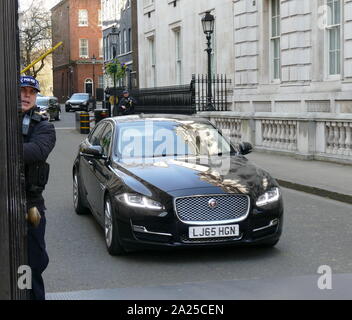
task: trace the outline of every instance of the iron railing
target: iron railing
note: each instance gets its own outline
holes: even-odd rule
[[[0,0],[0,19],[1,23],[0,34],[0,104],[1,108],[0,119],[0,155],[1,163],[0,174],[2,182],[0,188],[0,260],[0,300],[24,300],[29,298],[29,290],[20,290],[19,279],[21,274],[20,267],[28,265],[27,250],[27,224],[25,220],[25,198],[24,177],[23,152],[20,117],[18,113],[20,109],[18,102],[19,66],[18,12],[18,2],[11,0]]]
[[[136,112],[151,113],[161,113],[192,114],[196,113],[195,100],[195,92],[193,82],[189,85],[183,85],[168,87],[161,87],[144,89],[132,90],[131,95],[136,98],[137,101]]]
[[[231,86],[232,80],[225,75],[221,74],[218,74],[213,76],[211,80],[212,84],[212,105],[216,111],[229,111],[230,109],[231,100],[229,98],[231,94]],[[195,95],[196,111],[207,111],[208,103],[208,75],[199,74],[197,75],[193,75],[193,81],[195,85]]]

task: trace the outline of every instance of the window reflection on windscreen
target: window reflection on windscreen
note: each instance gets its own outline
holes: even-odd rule
[[[176,156],[211,156],[229,154],[232,148],[229,144],[212,125],[205,123],[199,123],[191,121],[144,121],[142,122],[133,122],[119,125],[117,149],[117,155],[122,159],[131,158],[155,157]]]

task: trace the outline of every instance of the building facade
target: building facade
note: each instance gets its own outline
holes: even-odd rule
[[[235,76],[233,106],[232,111],[225,116],[218,114],[211,117],[219,126],[228,130],[230,135],[238,139],[252,142],[258,150],[282,153],[309,159],[327,160],[352,163],[352,0],[266,0],[260,1],[238,0],[233,2],[233,7],[235,30]]]
[[[188,84],[192,81],[192,74],[206,74],[208,57],[205,51],[207,41],[203,31],[201,21],[206,11],[210,11],[215,17],[215,30],[212,36],[212,70],[214,74],[227,74],[230,78],[234,72],[234,25],[233,0],[194,0],[190,1],[182,0],[140,0],[138,8],[138,14],[139,62],[139,73],[140,87],[144,88]]]
[[[235,143],[243,140],[251,142],[259,151],[281,153],[307,159],[327,160],[352,163],[352,0],[204,0],[184,1],[144,0],[138,8],[140,80],[141,87],[165,86],[189,83],[193,73],[206,73],[205,37],[202,31],[201,18],[207,10],[215,16],[215,30],[212,46],[214,50],[212,60],[213,73],[223,73],[232,79],[232,102],[228,112],[201,113],[223,129]]]
[[[68,97],[77,92],[83,92],[90,93],[94,99],[97,88],[103,88],[103,43],[101,30],[102,26],[101,5],[100,0],[63,0],[51,9],[52,15],[52,34],[53,44],[63,41],[63,45],[53,53],[53,59],[54,95],[58,97],[61,103],[66,101]]]
[[[103,19],[102,26],[103,41],[104,63],[107,63],[116,58],[127,67],[126,77],[118,82],[117,85],[121,87],[125,87],[134,88],[138,87],[137,67],[138,65],[138,46],[137,31],[136,16],[137,0],[101,0],[102,14]],[[114,85],[111,76],[105,75],[104,80],[104,87],[111,87]],[[117,44],[112,40],[111,33],[117,33]]]

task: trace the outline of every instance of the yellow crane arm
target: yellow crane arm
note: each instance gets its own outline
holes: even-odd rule
[[[39,58],[32,63],[31,64],[21,71],[21,74],[25,73],[27,71],[40,61],[44,59],[44,58],[50,54],[58,48],[63,44],[63,42],[59,42],[56,46],[49,50],[45,53]]]

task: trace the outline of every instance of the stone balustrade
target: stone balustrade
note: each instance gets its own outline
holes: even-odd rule
[[[325,122],[326,130],[326,153],[334,155],[343,156],[352,156],[352,122],[346,122],[329,121]]]
[[[202,112],[197,116],[209,118],[234,144],[244,141],[251,142],[258,151],[265,151],[291,155],[301,158],[323,160],[352,164],[352,114],[346,114],[342,115],[322,113],[284,114],[264,112],[260,113],[222,112]]]
[[[225,136],[229,138],[232,143],[237,144],[241,142],[242,140],[242,130],[241,125],[242,127],[242,121],[239,119],[231,118],[233,119],[221,118],[223,117],[217,118],[216,117],[212,119],[213,123],[219,128],[220,128]]]
[[[262,136],[263,146],[272,149],[284,150],[293,151],[297,150],[297,121],[281,120],[261,120],[262,130]]]

